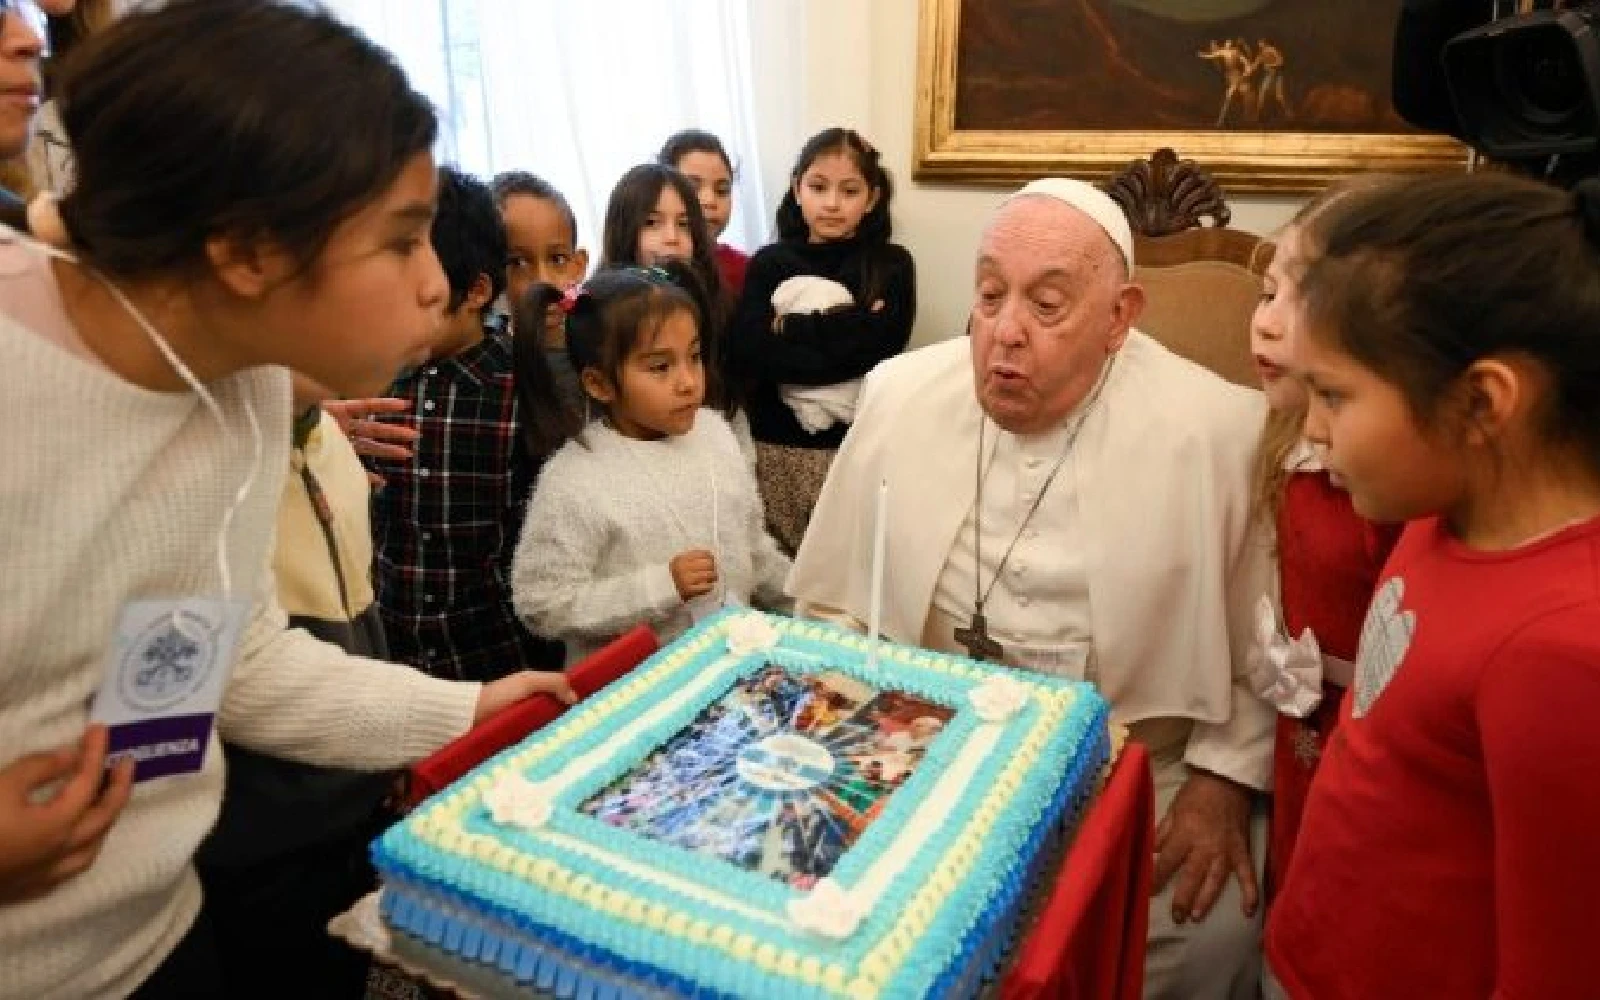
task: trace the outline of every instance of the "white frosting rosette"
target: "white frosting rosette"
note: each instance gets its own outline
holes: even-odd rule
[[[809,933],[834,940],[844,940],[854,934],[866,914],[858,900],[830,877],[825,877],[817,882],[808,894],[789,901],[786,908],[791,922],[800,929]]]
[[[764,615],[757,613],[739,615],[728,623],[726,637],[728,648],[731,653],[741,656],[769,650],[775,647],[780,639],[780,633]]]
[[[998,723],[1006,721],[1025,706],[1031,694],[1030,686],[1003,674],[996,673],[991,675],[970,690],[968,697],[980,719],[988,723]]]
[[[495,824],[515,827],[531,831],[541,829],[548,823],[553,811],[553,795],[544,783],[532,782],[514,774],[501,774],[484,794],[483,799]]]

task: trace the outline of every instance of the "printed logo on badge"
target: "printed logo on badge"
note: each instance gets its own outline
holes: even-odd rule
[[[90,710],[90,720],[108,725],[108,759],[132,758],[136,763],[135,782],[200,770],[237,647],[250,611],[249,601],[192,597],[178,599],[133,601],[124,606],[107,651],[105,675]]]
[[[215,645],[206,623],[186,611],[180,611],[149,625],[123,653],[123,661],[117,673],[123,698],[131,706],[143,712],[160,712],[170,708],[191,696],[203,686],[216,659]]]

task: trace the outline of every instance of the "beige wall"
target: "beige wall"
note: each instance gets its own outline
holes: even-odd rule
[[[1005,191],[910,182],[916,66],[918,0],[759,0],[755,3],[757,50],[754,73],[764,83],[756,101],[762,121],[763,184],[774,204],[784,189],[794,153],[807,136],[832,124],[858,128],[879,146],[898,186],[893,207],[897,240],[909,248],[917,261],[919,308],[913,343],[920,344],[961,333],[969,307],[972,256],[982,225]],[[1235,227],[1270,234],[1291,215],[1299,199],[1230,197]]]

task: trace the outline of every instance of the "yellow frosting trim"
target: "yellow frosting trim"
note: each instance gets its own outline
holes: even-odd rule
[[[647,863],[618,855],[569,835],[543,830],[535,835],[539,840],[598,862],[614,872],[644,881],[713,907],[778,927],[788,927],[788,921],[782,916],[756,907],[711,888],[700,886],[673,874],[655,869]],[[677,937],[686,937],[688,916],[661,906],[660,921],[675,926],[675,917],[681,917],[684,926],[670,932]]]

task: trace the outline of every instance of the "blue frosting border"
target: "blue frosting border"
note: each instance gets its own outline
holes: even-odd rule
[[[406,887],[402,893],[386,892],[382,903],[385,918],[395,927],[461,959],[480,963],[512,979],[560,997],[592,996],[593,1000],[636,1000],[640,995],[628,982],[666,988],[677,994],[713,1000],[725,996],[660,968],[629,961],[550,928],[541,928],[511,915],[539,945],[492,931],[477,921],[461,919],[412,896],[420,891]],[[974,995],[982,982],[996,974],[1015,938],[1029,886],[1042,867],[1044,841],[1059,834],[1072,812],[1086,801],[1093,784],[1083,787],[1071,780],[1062,784],[1047,811],[1047,820],[1036,827],[1023,856],[1035,858],[1028,871],[1009,875],[1001,891],[925,994],[932,997],[964,997]],[[1108,736],[1083,755],[1079,770],[1090,774],[1092,763],[1109,759]],[[574,967],[573,958],[608,969],[626,981],[585,979],[586,971]],[[395,879],[390,887],[404,885]]]
[[[967,692],[986,677],[1009,669],[887,644],[875,668],[868,669],[865,639],[825,624],[774,619],[784,631],[779,649],[744,656],[703,693],[559,796],[550,829],[690,881],[703,881],[712,865],[718,890],[777,916],[797,892],[765,876],[605,825],[575,811],[576,805],[616,779],[725,693],[736,680],[773,662],[798,672],[838,671],[876,686],[903,690],[956,709],[955,716],[929,749],[928,758],[890,801],[883,815],[841,859],[832,877],[849,887],[876,861],[980,722],[966,702]],[[1029,675],[1034,684],[1074,690],[1078,699],[990,833],[983,857],[939,909],[883,995],[923,995],[971,963],[961,960],[994,936],[995,927],[1013,917],[1022,872],[1014,871],[1016,857],[1032,857],[1040,838],[1064,807],[1093,783],[1106,758],[1105,704],[1089,685]],[[603,965],[649,970],[704,987],[776,996],[807,990],[804,983],[728,959],[726,954],[611,918],[419,840],[403,822],[374,844],[374,861],[385,874],[432,887],[467,910],[484,909],[530,934],[594,951]],[[881,905],[848,941],[833,944],[726,911],[654,884],[627,881],[630,895],[696,915],[755,939],[853,969],[900,919],[899,907]],[[925,882],[1035,721],[1041,707],[1033,701],[1011,721],[952,812],[958,821],[943,823],[892,884],[886,899],[904,899]],[[493,824],[478,809],[464,819],[469,832],[489,835],[519,851],[551,859],[604,885],[615,880],[614,872],[592,858]],[[694,674],[725,660],[720,624],[750,611],[730,608],[670,645],[640,670],[646,670],[687,649],[693,653],[677,672]],[[611,727],[597,727],[572,742],[562,753],[525,769],[527,778],[549,777],[567,760],[607,742],[607,734],[653,703],[648,700],[626,707]],[[465,782],[501,766],[507,758],[584,721],[582,713],[604,707],[605,694],[463,778]],[[922,669],[934,657],[967,665],[975,674],[965,679]]]

